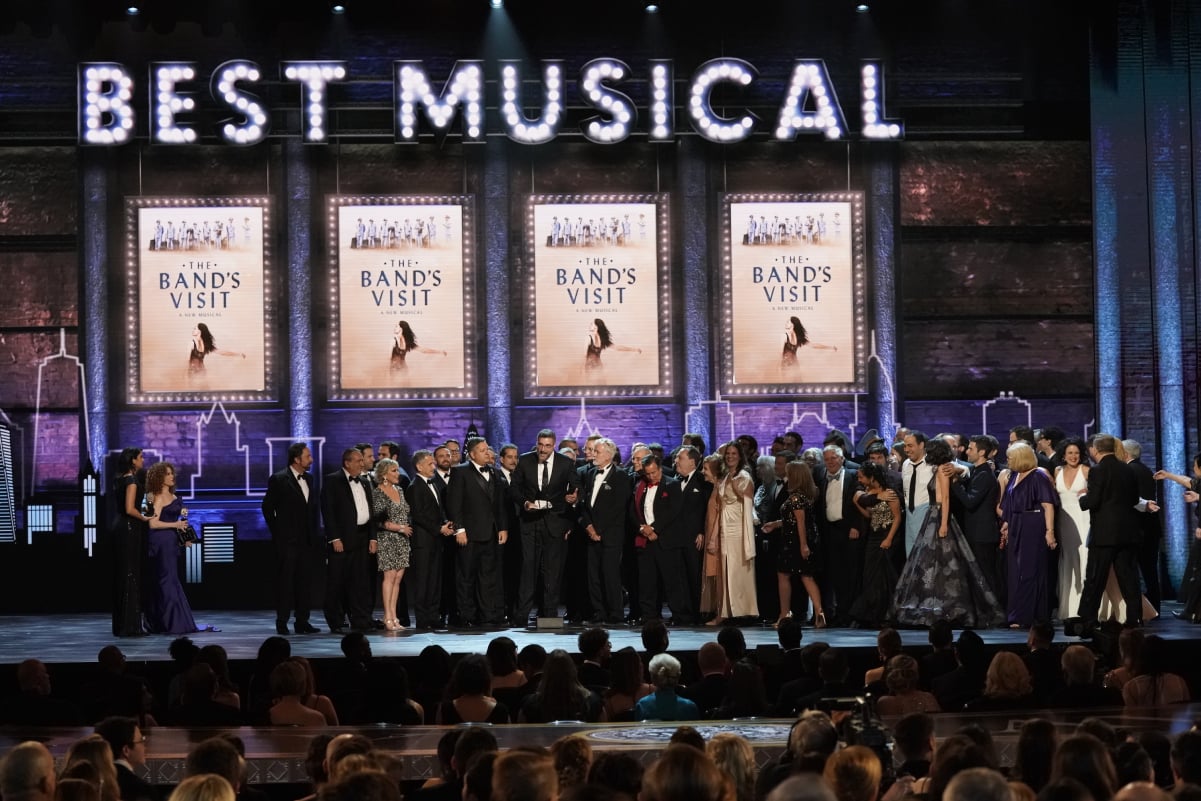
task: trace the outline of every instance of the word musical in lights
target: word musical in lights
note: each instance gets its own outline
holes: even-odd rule
[[[737,109],[734,97],[752,93],[760,72],[746,60],[718,57],[700,64],[687,81],[685,116],[696,134],[717,144],[747,141],[758,129],[783,142],[817,134],[832,142],[849,137],[848,122],[823,59],[794,60],[774,126],[769,129],[749,108]],[[421,60],[393,61],[394,142],[417,143],[422,132],[421,117],[440,137],[449,133],[460,116],[463,143],[480,143],[486,140],[486,85],[483,60],[458,60],[439,89]],[[83,62],[78,69],[78,134],[82,145],[118,146],[133,139],[137,131],[133,77],[124,65],[114,62]],[[566,116],[566,84],[562,60],[541,60],[541,103],[536,116],[528,116],[521,60],[501,60],[499,64],[496,105],[503,133],[515,142],[534,145],[553,141],[560,133]],[[633,79],[631,67],[619,59],[604,57],[585,62],[576,82],[579,104],[598,113],[576,120],[583,138],[601,145],[626,141],[637,128],[639,116],[635,100],[618,86]],[[250,145],[263,141],[271,130],[268,102],[246,90],[263,83],[263,71],[255,62],[239,59],[220,64],[210,78],[211,100],[234,115],[217,123],[215,135],[227,144]],[[150,141],[163,145],[196,144],[204,133],[195,119],[197,96],[179,87],[199,80],[194,62],[161,62],[151,65]],[[330,86],[350,79],[346,61],[283,61],[280,66],[283,80],[301,85],[299,136],[307,143],[322,144],[337,134],[330,126]],[[859,65],[860,135],[868,140],[897,140],[904,137],[903,121],[887,117],[884,99],[885,70],[879,61],[869,60]],[[649,121],[645,133],[651,143],[675,140],[676,84],[672,60],[649,60],[649,79],[644,82]],[[264,86],[264,92],[283,93],[279,86]],[[719,86],[723,94],[718,105],[712,97]]]

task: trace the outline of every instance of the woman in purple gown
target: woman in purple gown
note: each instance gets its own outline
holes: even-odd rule
[[[1011,628],[1028,628],[1032,623],[1051,619],[1048,587],[1049,551],[1057,547],[1054,527],[1058,494],[1046,472],[1037,467],[1037,459],[1032,448],[1025,441],[1010,444],[1007,450],[1008,474],[1002,476],[1000,503],[1002,527],[1001,547],[1007,552],[1008,584],[1008,622]]]
[[[174,466],[167,462],[158,462],[147,470],[147,495],[153,510],[149,525],[149,558],[148,573],[151,577],[144,608],[147,625],[151,632],[177,634],[191,633],[199,630],[195,622],[178,574],[179,543],[177,532],[186,528],[187,522],[182,520],[183,501],[174,494],[176,481]]]

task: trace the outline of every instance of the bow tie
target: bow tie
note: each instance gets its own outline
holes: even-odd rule
[[[360,478],[353,476],[348,476],[348,480],[351,485],[355,484],[360,482]]]

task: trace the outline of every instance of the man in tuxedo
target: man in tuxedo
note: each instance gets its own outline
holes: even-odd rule
[[[963,530],[982,572],[1003,605],[1007,590],[1004,574],[1005,561],[1000,550],[1000,533],[996,511],[1000,486],[988,460],[988,455],[995,447],[996,439],[988,435],[976,435],[969,439],[966,455],[971,467],[968,473],[961,478],[958,470],[952,463],[939,467],[949,476],[952,496],[962,505],[964,512]]]
[[[1096,464],[1088,474],[1086,493],[1079,498],[1081,508],[1090,511],[1089,551],[1085,580],[1078,613],[1087,636],[1095,629],[1100,601],[1112,567],[1126,604],[1128,626],[1141,624],[1141,601],[1137,569],[1137,554],[1140,526],[1136,507],[1139,503],[1138,480],[1134,470],[1115,457],[1115,437],[1102,433],[1094,436],[1090,443],[1090,454]]]
[[[629,606],[629,611],[625,621],[628,625],[641,625],[641,608],[640,595],[639,560],[634,544],[638,528],[638,523],[632,504],[627,507],[626,531],[623,541],[623,549],[621,565],[622,583]],[[630,458],[627,467],[631,497],[634,489],[642,477],[642,459],[653,452],[644,442],[636,442],[631,445]]]
[[[925,461],[925,445],[927,438],[923,432],[916,430],[908,430],[903,437],[904,449],[907,458],[902,467],[903,488],[901,502],[906,514],[904,552],[906,559],[913,549],[930,503],[929,482],[933,475],[933,467]]]
[[[353,447],[343,451],[341,468],[325,476],[321,490],[321,509],[327,541],[329,545],[325,610],[326,621],[332,633],[341,633],[344,629],[344,613],[349,615],[351,627],[358,632],[372,629],[371,602],[374,577],[371,572],[372,557],[376,552],[376,534],[371,523],[370,504],[371,489],[362,476],[363,454]]]
[[[591,616],[588,597],[587,562],[588,538],[580,518],[582,501],[577,491],[577,499],[572,511],[572,533],[567,542],[561,596],[565,606],[564,624],[573,625],[580,623]],[[601,439],[601,435],[593,434],[586,439],[583,448],[583,460],[576,468],[576,486],[581,487],[594,462],[596,442]]]
[[[132,801],[148,801],[157,797],[152,786],[135,772],[145,765],[147,760],[146,736],[139,727],[136,719],[131,717],[113,716],[102,720],[95,725],[94,733],[104,739],[110,745],[116,769],[120,798]]]
[[[443,572],[441,584],[442,597],[440,603],[440,613],[443,620],[459,622],[456,610],[456,565],[458,547],[453,536],[443,539],[442,568]],[[435,447],[433,451],[436,467],[432,480],[441,487],[443,495],[443,506],[445,510],[446,490],[449,485],[450,472],[453,466],[458,463],[458,445],[456,441],[454,451],[446,444]]]
[[[842,448],[833,444],[823,447],[824,477],[819,485],[818,520],[822,528],[827,575],[830,579],[823,588],[823,595],[830,594],[831,599],[823,598],[823,607],[836,609],[836,625],[850,625],[849,612],[861,585],[866,539],[860,535],[864,527],[861,513],[852,500],[858,488],[857,471],[845,468]]]
[[[311,484],[310,468],[313,461],[310,449],[304,442],[295,442],[288,447],[288,466],[269,477],[261,509],[271,535],[276,557],[276,633],[285,636],[289,634],[288,621],[294,609],[296,632],[302,634],[315,633],[319,630],[310,624],[310,590],[315,547],[319,542],[316,528],[317,494]]]
[[[518,621],[516,611],[522,577],[522,561],[525,548],[518,501],[514,494],[514,483],[517,479],[516,472],[519,456],[518,447],[512,443],[505,443],[500,446],[495,465],[496,472],[502,479],[506,494],[505,506],[508,523],[508,538],[499,555],[502,566],[501,570],[504,601],[504,611],[507,618],[519,625],[524,625],[525,617]]]
[[[700,469],[701,452],[693,445],[684,445],[676,453],[676,470],[680,482],[682,501],[678,527],[684,543],[683,553],[685,576],[689,606],[695,615],[699,614],[700,606],[702,570],[706,515],[713,485],[704,478]]]
[[[1140,537],[1137,554],[1138,565],[1146,588],[1146,596],[1152,607],[1159,611],[1162,599],[1159,574],[1160,551],[1163,534],[1160,513],[1146,506],[1139,516],[1140,526]],[[1134,472],[1137,479],[1140,499],[1157,500],[1157,485],[1154,479],[1153,471],[1141,461],[1141,446],[1136,440],[1127,439],[1122,441],[1127,454],[1127,463]]]
[[[687,569],[684,552],[692,543],[680,527],[683,503],[679,480],[665,474],[659,456],[653,453],[642,459],[642,477],[634,490],[634,513],[639,526],[635,541],[639,564],[641,617],[647,621],[661,618],[659,587],[660,579],[672,614],[671,625],[694,625],[695,611],[691,604],[685,574]]]
[[[381,442],[376,452],[379,459],[389,458],[397,462],[400,476],[398,487],[402,492],[409,486],[412,480],[408,473],[400,464],[400,447],[398,443],[394,441],[389,440]]]
[[[452,468],[446,498],[447,514],[455,525],[456,561],[456,593],[458,610],[463,628],[502,624],[503,600],[500,579],[500,562],[497,545],[504,545],[507,540],[506,490],[491,466],[493,452],[484,437],[469,437],[465,443],[469,460]]]
[[[413,468],[417,476],[404,491],[410,510],[410,516],[413,533],[411,540],[411,566],[407,574],[411,578],[416,628],[432,630],[440,626],[440,605],[442,589],[442,568],[444,541],[453,538],[454,530],[446,515],[443,502],[445,488],[435,479],[436,465],[433,453],[428,450],[419,450],[413,454]]]
[[[618,625],[623,622],[622,605],[621,565],[626,521],[632,495],[630,475],[613,461],[618,449],[611,439],[603,438],[596,442],[594,462],[586,473],[581,492],[581,521],[588,537],[587,558],[589,596],[593,612],[592,622]]]
[[[515,609],[515,624],[525,625],[541,591],[540,616],[549,617],[559,615],[559,593],[562,583],[566,545],[573,524],[572,505],[577,499],[578,482],[574,461],[555,451],[556,435],[551,429],[544,429],[538,432],[535,449],[518,457],[513,475],[513,497],[518,505],[522,536],[520,582]]]

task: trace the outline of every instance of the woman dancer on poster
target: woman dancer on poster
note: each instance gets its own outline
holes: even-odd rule
[[[146,490],[152,512],[150,521],[149,550],[150,571],[154,578],[149,590],[145,611],[148,629],[155,633],[185,634],[205,630],[197,627],[178,575],[179,538],[177,533],[187,528],[182,499],[175,495],[176,477],[173,465],[168,462],[157,462],[147,471]]]
[[[813,342],[809,340],[805,329],[797,316],[791,316],[786,327],[786,337],[781,358],[781,371],[785,373],[796,372],[798,368],[798,361],[797,354],[799,349],[804,346],[816,349],[837,351],[837,347]]]
[[[731,441],[721,447],[721,473],[710,499],[709,529],[706,539],[706,553],[718,558],[716,605],[716,617],[706,625],[719,626],[728,618],[758,617],[754,564],[755,555],[753,498],[754,486],[745,458],[737,443]]]
[[[893,604],[892,618],[901,625],[928,626],[938,620],[947,620],[957,627],[988,628],[1003,621],[1004,612],[983,575],[958,524],[949,513],[950,477],[940,467],[952,461],[950,446],[943,439],[932,439],[926,444],[926,461],[936,468],[929,482],[931,501],[910,555],[899,578]]]
[[[192,333],[192,347],[189,356],[188,370],[190,374],[203,373],[205,369],[205,359],[209,354],[214,353],[221,356],[246,358],[246,353],[217,349],[214,337],[205,323],[198,323]]]
[[[110,508],[117,510],[110,527],[115,558],[115,590],[112,623],[113,634],[119,637],[145,635],[142,619],[141,588],[141,573],[146,537],[146,525],[149,520],[138,508],[145,491],[137,475],[143,468],[144,457],[141,448],[124,448],[118,458],[118,476],[113,485]]]
[[[1034,623],[1049,620],[1048,577],[1049,551],[1058,548],[1055,527],[1057,493],[1045,471],[1039,468],[1034,451],[1026,442],[1016,442],[1009,446],[1006,453],[1008,473],[1000,478],[1001,544],[1005,550],[1008,581],[1008,620],[1010,628],[1026,629]]]
[[[602,370],[601,354],[605,349],[612,348],[618,351],[642,353],[641,348],[615,344],[606,325],[601,318],[595,318],[589,330],[590,337],[585,360],[585,371],[591,371]]]
[[[376,462],[374,470],[375,486],[372,492],[371,513],[378,527],[378,571],[383,574],[382,591],[385,619],[385,629],[389,631],[404,631],[407,627],[396,617],[400,583],[410,562],[412,530],[409,505],[399,487],[400,475],[398,463],[391,458],[383,458]]]
[[[391,358],[391,370],[407,370],[406,358],[409,352],[415,352],[436,355],[447,356],[447,351],[418,346],[415,334],[407,321],[402,320],[397,322],[393,332]]]

